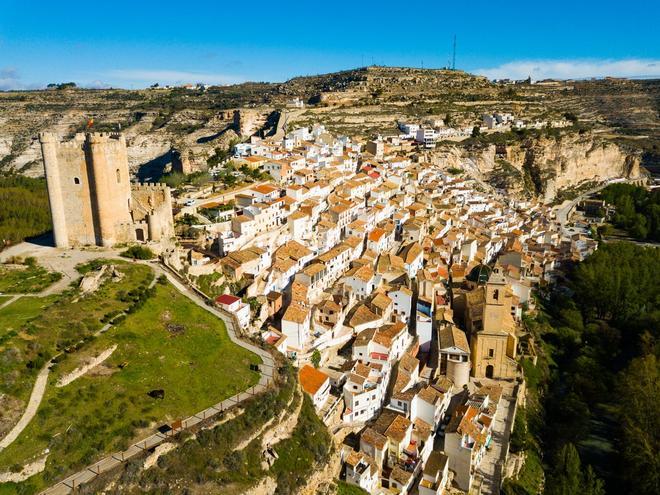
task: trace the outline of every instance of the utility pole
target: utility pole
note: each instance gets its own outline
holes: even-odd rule
[[[452,70],[456,70],[456,34],[454,34],[453,43],[453,53],[452,66]]]

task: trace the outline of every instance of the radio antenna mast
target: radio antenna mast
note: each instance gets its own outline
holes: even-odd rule
[[[456,70],[456,36],[454,33],[453,44],[453,55],[452,66],[452,70]]]

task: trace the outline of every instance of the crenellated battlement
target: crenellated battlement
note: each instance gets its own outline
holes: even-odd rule
[[[132,188],[136,191],[165,191],[169,189],[168,185],[164,183],[160,183],[144,182],[146,183],[133,184]]]
[[[86,138],[88,142],[93,143],[102,143],[114,141],[125,141],[124,134],[117,132],[91,132],[86,134]]]
[[[81,133],[77,133],[71,140],[66,141],[62,141],[57,134],[49,132],[44,132],[39,134],[39,138],[41,143],[47,145],[54,145],[57,149],[61,148],[68,149],[80,149],[84,143],[85,139],[85,134]]]
[[[58,148],[80,148],[80,146],[88,143],[91,144],[100,144],[105,143],[118,144],[120,143],[125,144],[125,138],[122,133],[114,132],[80,133],[76,133],[72,139],[68,140],[61,140],[57,134],[50,132],[43,132],[39,134],[40,143],[45,144],[53,144]]]

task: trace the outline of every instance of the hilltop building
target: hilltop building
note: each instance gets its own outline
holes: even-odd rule
[[[73,140],[62,143],[53,133],[42,133],[40,138],[53,225],[55,245],[62,248],[86,245],[112,246],[119,243],[134,242],[160,241],[174,236],[170,189],[163,184],[130,184],[125,137],[116,133],[97,133],[77,134]]]

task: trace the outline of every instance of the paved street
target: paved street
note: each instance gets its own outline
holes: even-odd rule
[[[513,388],[513,384],[504,384],[504,389],[496,415],[493,424],[491,445],[480,465],[478,471],[483,477],[483,481],[481,491],[482,495],[499,495],[502,481],[501,476],[506,454],[506,446],[508,446],[513,420],[512,416],[513,412],[514,400],[512,396]]]

